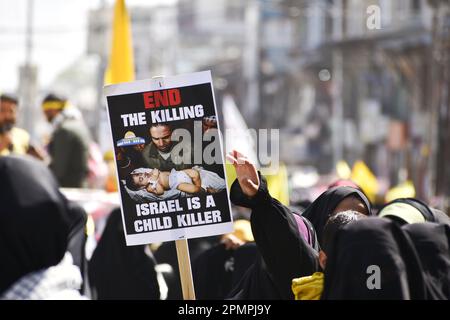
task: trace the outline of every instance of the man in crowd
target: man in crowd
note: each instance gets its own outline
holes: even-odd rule
[[[47,119],[53,126],[53,132],[50,138],[48,150],[51,160],[49,167],[55,176],[61,187],[68,187],[75,188],[86,187],[87,183],[88,169],[89,146],[91,142],[90,134],[82,118],[81,112],[76,108],[70,105],[67,99],[58,96],[54,94],[50,94],[43,100],[42,107],[43,111]]]
[[[27,153],[29,148],[29,142],[30,138],[28,133],[23,129],[16,127],[18,100],[14,95],[6,94],[2,94],[0,97],[0,123],[2,134],[4,137],[8,136],[8,145],[3,147],[0,151],[0,155],[5,155],[11,153],[20,154],[22,155]],[[6,138],[2,139],[6,144]]]

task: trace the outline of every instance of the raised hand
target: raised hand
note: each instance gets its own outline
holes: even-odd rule
[[[243,193],[249,197],[253,197],[257,192],[259,188],[260,183],[258,174],[255,165],[249,161],[247,157],[235,150],[226,155],[228,161],[232,163],[236,171],[237,178],[243,192]]]

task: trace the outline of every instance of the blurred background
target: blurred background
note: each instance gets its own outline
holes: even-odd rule
[[[450,176],[450,3],[446,0],[197,0],[147,1],[127,0],[126,4],[131,21],[136,79],[146,79],[158,75],[171,75],[206,70],[212,70],[217,105],[220,118],[225,103],[232,101],[248,127],[258,129],[272,128],[280,130],[280,160],[286,165],[289,182],[289,199],[292,204],[310,200],[336,178],[360,179],[363,188],[376,203],[383,204],[390,192],[422,198],[435,207],[449,211]],[[28,131],[34,144],[44,146],[50,130],[40,109],[41,100],[50,91],[57,91],[81,109],[91,131],[103,152],[112,149],[110,134],[102,88],[110,51],[113,1],[64,0],[0,0],[0,92],[15,92],[20,98],[19,126]]]

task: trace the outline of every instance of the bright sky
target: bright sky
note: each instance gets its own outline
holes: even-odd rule
[[[32,63],[38,66],[39,87],[43,88],[51,82],[57,74],[86,52],[87,34],[87,14],[89,10],[99,7],[102,3],[113,4],[114,0],[31,0],[34,6],[33,23],[34,30],[33,44]],[[18,67],[25,62],[25,36],[28,0],[0,0],[0,91],[16,91],[18,84]],[[173,3],[177,0],[126,0],[127,6],[150,6],[162,3]]]

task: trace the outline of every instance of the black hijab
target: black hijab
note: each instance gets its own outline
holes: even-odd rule
[[[249,266],[240,278],[240,279],[232,288],[226,299],[233,300],[279,300],[284,298],[280,294],[275,281],[268,270],[263,258],[256,249],[254,263]]]
[[[120,209],[119,208],[112,211],[108,219],[107,224],[88,264],[88,273],[91,286],[93,289],[93,296],[97,299],[151,299],[155,300],[160,299],[160,294],[155,267],[156,263],[154,257],[150,256],[145,253],[145,246],[126,246]]]
[[[427,288],[428,299],[433,299],[450,300],[450,228],[448,225],[424,222],[426,223],[417,223],[405,225],[401,228],[410,236],[419,255],[422,265]]]
[[[397,300],[412,299],[426,299],[426,292],[421,263],[412,241],[400,227],[391,220],[380,218],[369,218],[352,222],[338,231],[335,240],[330,249],[325,270],[324,290],[321,298],[326,300],[343,299],[393,299]],[[379,268],[380,287],[378,289],[367,285],[373,283],[377,273],[375,268]]]
[[[84,218],[69,209],[67,200],[58,189],[58,185],[48,168],[38,161],[28,157],[6,156],[0,158],[0,260],[0,293],[4,291],[17,280],[26,274],[58,264],[62,259],[67,248],[68,237]]]
[[[194,260],[192,269],[196,296],[197,299],[223,299],[227,296],[231,289],[238,284],[247,270],[254,263],[257,253],[257,248],[255,242],[249,242],[235,249],[226,249],[224,244],[218,244],[202,253]]]
[[[260,254],[255,262],[245,274],[243,278],[230,295],[237,299],[294,299],[291,287],[292,279],[296,277],[309,275],[318,270],[317,238],[311,223],[305,218],[298,215],[275,199],[271,197],[268,191],[266,179],[260,175],[260,186],[257,194],[252,199],[245,196],[237,180],[233,183],[230,193],[231,200],[234,204],[253,208],[250,220],[253,234]]]
[[[312,224],[316,232],[320,244],[322,240],[323,229],[329,217],[333,211],[339,204],[342,201],[347,197],[354,196],[360,199],[364,204],[370,216],[371,214],[371,206],[369,201],[363,192],[353,187],[341,186],[337,186],[329,189],[324,192],[301,214],[308,219]]]

